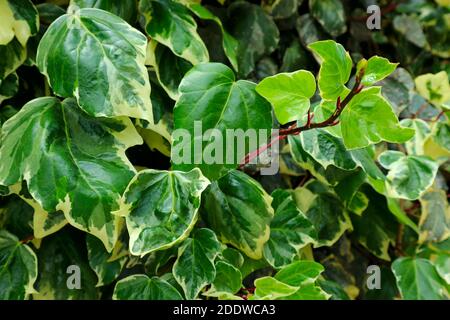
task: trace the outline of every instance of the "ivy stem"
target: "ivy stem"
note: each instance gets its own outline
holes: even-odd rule
[[[348,94],[342,102],[340,97],[337,98],[336,107],[334,112],[329,118],[322,122],[316,123],[312,122],[314,115],[309,108],[308,115],[306,124],[300,127],[295,123],[286,129],[281,129],[276,137],[272,139],[269,143],[246,155],[239,165],[239,169],[241,169],[252,160],[259,156],[263,152],[272,146],[276,141],[280,141],[291,135],[299,135],[301,132],[317,128],[331,127],[339,124],[339,118],[342,112],[350,102],[364,87],[361,83],[365,70],[362,68],[356,76],[355,83],[349,94]]]

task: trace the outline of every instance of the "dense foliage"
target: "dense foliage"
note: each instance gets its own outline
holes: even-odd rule
[[[446,0],[385,1],[381,0],[274,0],[252,1],[214,0],[0,0],[0,299],[436,299],[450,298],[450,215],[448,183],[450,179],[450,2]],[[246,153],[234,157],[236,149],[216,143],[229,130],[266,132],[256,145],[245,139]],[[367,7],[374,4],[380,7],[380,29],[369,29]],[[279,159],[279,170],[272,175],[262,174],[268,157]],[[184,142],[178,132],[194,136],[200,122],[204,136]],[[176,162],[180,152],[188,161]],[[270,129],[279,129],[278,135],[270,135]],[[220,155],[230,161],[214,161]]]

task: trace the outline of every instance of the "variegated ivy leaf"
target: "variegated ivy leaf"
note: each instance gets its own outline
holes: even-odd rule
[[[422,211],[419,223],[419,243],[430,241],[431,242],[439,242],[445,240],[450,237],[450,207],[448,203],[446,192],[442,190],[430,189],[421,196],[420,200]]]
[[[33,294],[33,300],[80,300],[99,299],[100,295],[99,289],[96,287],[97,279],[96,275],[89,266],[87,254],[86,250],[80,250],[79,245],[85,242],[84,234],[77,232],[74,229],[66,228],[59,232],[43,239],[41,246],[37,254],[39,263],[38,267],[39,277],[36,286],[38,292]]]
[[[302,4],[303,0],[280,0],[276,1],[263,1],[261,5],[274,19],[285,19],[290,17],[295,14],[299,6]]]
[[[141,0],[139,9],[145,20],[145,30],[150,37],[160,43],[170,48],[174,54],[185,59],[195,65],[196,64],[209,61],[209,55],[205,45],[197,32],[197,25],[188,8],[179,2],[172,0]]]
[[[312,43],[308,45],[308,48],[312,50],[314,54],[319,55],[321,62],[318,78],[318,82],[321,96],[324,99],[335,100],[345,92],[349,90],[345,86],[349,79],[352,68],[352,61],[350,56],[343,46],[331,40],[325,40]]]
[[[270,237],[264,246],[264,257],[273,267],[278,268],[285,266],[292,263],[299,250],[308,244],[313,243],[317,235],[315,228],[302,212],[298,209],[292,196],[287,190],[277,189],[271,195],[273,199],[272,206],[275,210],[275,214],[270,226]]]
[[[394,72],[399,63],[392,63],[387,59],[382,57],[376,56],[372,56],[369,60],[363,59],[359,62],[357,66],[357,70],[356,74],[359,74],[360,70],[364,68],[364,75],[361,80],[361,84],[365,86],[369,86],[384,79]]]
[[[79,8],[95,8],[104,10],[112,13],[120,17],[130,23],[134,23],[137,18],[137,0],[70,0],[70,5],[75,6]]]
[[[419,76],[415,80],[416,88],[420,95],[429,101],[433,104],[438,107],[445,107],[446,109],[450,109],[450,83],[448,79],[447,71],[442,71],[436,74],[427,74]]]
[[[448,300],[450,296],[447,286],[444,280],[440,277],[432,263],[428,260],[421,258],[401,257],[392,263],[392,270],[396,278],[398,288],[399,288],[402,298],[408,300]]]
[[[181,294],[170,284],[168,282],[157,277],[150,278],[145,275],[133,275],[118,281],[114,289],[113,298],[115,300],[183,300]]]
[[[123,254],[119,253],[119,255],[115,260],[113,255],[119,251],[125,246],[123,242],[118,241],[112,253],[108,253],[100,240],[90,235],[86,235],[86,242],[88,254],[89,265],[96,274],[98,279],[97,287],[109,284],[115,280],[120,274],[128,258],[128,257]]]
[[[243,80],[236,81],[232,70],[223,64],[215,63],[199,64],[192,68],[183,79],[179,87],[181,95],[174,108],[174,131],[177,135],[173,137],[172,157],[173,169],[187,171],[199,166],[205,176],[212,180],[216,180],[241,163],[247,153],[254,151],[261,144],[267,143],[272,125],[272,116],[270,104],[255,92],[255,83]],[[255,134],[253,139],[242,139],[240,137]]]
[[[222,242],[231,244],[239,249],[249,257],[257,260],[262,258],[264,244],[268,241],[270,234],[270,228],[269,226],[274,214],[274,210],[271,206],[272,199],[265,191],[259,183],[247,175],[239,171],[234,170],[230,172],[218,181],[212,183],[209,188],[205,191],[202,206],[202,216],[208,224],[217,234]]]
[[[239,76],[245,78],[248,74],[254,70],[256,64],[263,56],[268,55],[275,50],[279,40],[279,32],[277,27],[272,18],[266,14],[260,6],[255,4],[243,1],[235,1],[228,8],[228,12],[230,29],[230,33],[237,39],[239,44],[237,54]]]
[[[159,82],[160,84],[171,99],[178,100],[180,95],[178,88],[185,74],[192,68],[192,64],[188,61],[175,55],[169,48],[163,45],[159,44],[155,41],[151,40],[147,48],[147,63],[153,66]]]
[[[347,31],[346,20],[344,8],[341,0],[309,0],[309,4],[310,12],[314,17],[322,26],[328,33],[334,37],[341,35]]]
[[[427,122],[420,119],[404,119],[400,121],[401,125],[405,127],[411,128],[415,130],[415,134],[412,139],[406,142],[405,145],[408,154],[413,155],[425,155],[424,146],[425,142],[430,135],[431,129]]]
[[[436,162],[429,158],[424,156],[405,155],[401,152],[388,150],[381,154],[378,160],[383,167],[389,170],[386,180],[386,186],[388,195],[394,198],[399,198],[411,200],[416,200],[432,185],[436,176],[439,166]]]
[[[91,117],[79,109],[74,99],[68,99],[62,102],[55,98],[46,97],[36,99],[28,103],[14,116],[3,125],[0,153],[0,184],[10,186],[23,180],[27,182],[30,193],[46,212],[63,211],[66,218],[73,226],[90,233],[101,239],[109,252],[117,241],[120,218],[110,213],[117,208],[120,196],[133,176],[135,171],[125,155],[125,149],[143,142],[128,118],[100,119]]]
[[[0,230],[0,300],[23,300],[28,298],[29,294],[36,292],[33,287],[37,277],[37,259],[35,254],[28,246],[20,242],[17,237],[5,230]]]
[[[12,195],[0,199],[0,230],[3,229],[11,233],[20,239],[26,239],[30,238],[33,234],[33,228],[32,224],[33,218],[33,211],[31,207],[25,202],[20,199],[17,195]]]
[[[16,37],[17,39],[24,48],[29,38],[37,33],[39,28],[39,19],[38,12],[31,1],[27,0],[0,0],[0,45],[6,45],[11,42]]]
[[[187,238],[198,218],[198,210],[200,206],[201,193],[209,184],[209,180],[204,177],[199,169],[194,169],[190,172],[174,171],[161,171],[150,169],[141,171],[133,178],[125,191],[121,201],[121,207],[115,214],[126,217],[127,228],[130,235],[130,250],[132,254],[143,256],[153,251],[166,249],[179,243]]]
[[[294,190],[294,197],[299,208],[313,224],[317,232],[318,238],[315,244],[316,247],[325,246],[330,246],[338,240],[346,230],[351,229],[352,225],[346,209],[334,192],[327,186],[317,180],[312,180],[303,187],[298,188]]]
[[[206,20],[211,20],[217,23],[220,28],[222,32],[222,43],[224,51],[234,70],[238,72],[238,67],[237,52],[239,44],[237,40],[226,31],[220,19],[212,13],[205,7],[199,4],[195,3],[190,5],[189,6],[190,10],[195,14],[201,19]]]
[[[450,159],[450,123],[440,122],[436,123],[432,129],[431,133],[425,141],[424,144],[424,154],[439,162],[444,162]]]
[[[19,79],[16,73],[11,73],[3,80],[0,79],[0,104],[5,100],[10,98],[17,94],[19,87]]]
[[[214,232],[208,229],[198,229],[183,243],[178,252],[178,257],[173,267],[173,274],[176,280],[182,288],[185,294],[187,300],[191,300],[195,299],[201,290],[207,285],[213,282],[216,275],[216,271],[214,261],[220,250],[220,244]],[[201,268],[196,268],[193,266],[201,266]]]
[[[351,152],[347,151],[342,140],[334,136],[323,129],[315,129],[302,132],[299,136],[303,149],[326,169],[331,165],[332,165],[344,170],[352,170],[356,169],[357,165],[352,156]]]
[[[26,59],[27,55],[26,50],[15,37],[12,41],[5,45],[0,45],[0,55],[2,58],[2,63],[0,63],[0,80],[6,79],[11,73],[15,72],[17,68],[23,64]]]
[[[215,265],[216,271],[216,275],[210,289],[202,294],[209,297],[216,297],[220,299],[230,297],[230,295],[236,294],[242,287],[242,277],[241,273],[238,268],[229,263],[222,261],[217,261]]]
[[[42,207],[32,196],[29,192],[27,188],[25,183],[18,183],[10,187],[10,191],[20,196],[20,197],[32,210],[33,214],[32,225],[34,237],[38,239],[41,239],[45,237],[58,231],[65,226],[68,222],[65,218],[64,213],[61,211],[48,212],[42,208]]]
[[[278,121],[283,124],[301,119],[308,111],[310,107],[310,99],[314,94],[316,90],[316,83],[315,78],[311,72],[303,70],[301,70],[291,73],[282,73],[266,78],[259,83],[256,88],[256,91],[270,102],[272,103]]]
[[[389,211],[385,197],[378,194],[369,187],[365,187],[363,190],[368,198],[368,204],[367,209],[362,212],[361,216],[352,215],[352,223],[354,228],[353,233],[357,240],[359,242],[369,251],[374,255],[381,259],[390,261],[390,257],[388,251],[390,245],[395,243],[398,226],[398,224],[394,216]]]
[[[324,270],[323,266],[313,261],[297,261],[283,268],[273,277],[263,277],[256,280],[255,283],[256,288],[255,295],[252,299],[272,299],[295,300],[326,300],[330,296],[314,283]]]
[[[371,144],[374,144],[384,140],[393,143],[402,143],[412,138],[415,132],[414,129],[402,127],[399,122],[388,101],[382,96],[380,87],[371,87],[362,91],[351,99],[349,103],[342,112],[341,117],[341,130],[344,143],[347,149],[356,149],[365,147]]]
[[[61,97],[70,97],[75,96],[81,108],[92,116],[108,117],[119,116],[127,116],[146,120],[153,124],[152,109],[150,99],[150,87],[147,69],[144,64],[146,55],[147,39],[142,33],[128,25],[125,21],[111,13],[97,9],[86,8],[63,15],[51,24],[39,44],[36,60],[37,65],[42,73],[46,75],[54,92]]]

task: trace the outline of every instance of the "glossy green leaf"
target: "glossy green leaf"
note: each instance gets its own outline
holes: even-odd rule
[[[209,185],[209,181],[203,176],[199,169],[194,169],[188,173],[179,171],[161,171],[149,169],[139,172],[131,181],[123,195],[120,209],[114,213],[120,216],[125,216],[130,239],[129,247],[132,254],[143,256],[153,251],[166,249],[179,243],[187,238],[198,218],[198,210],[200,206],[200,196],[203,190]]]
[[[361,84],[368,86],[373,85],[373,84],[382,80],[387,77],[394,72],[398,64],[399,63],[391,63],[388,59],[377,56],[372,56],[368,61],[364,59],[358,64],[358,68],[357,73],[358,74],[361,67],[364,67],[364,75],[361,80]]]
[[[301,119],[308,111],[310,107],[310,99],[314,94],[316,90],[316,84],[314,76],[308,71],[302,70],[291,73],[281,73],[271,77],[266,78],[259,83],[255,90],[272,104],[278,120],[281,124],[286,124],[286,123]]]
[[[173,267],[173,274],[176,280],[180,285],[185,293],[186,299],[190,300],[195,299],[201,290],[207,285],[213,282],[216,275],[216,271],[214,263],[215,258],[219,253],[220,249],[220,245],[214,232],[208,229],[197,229],[192,235],[192,237],[187,239],[180,248],[178,253],[178,257]],[[201,268],[195,268],[192,266],[201,266]]]
[[[270,237],[264,246],[264,257],[273,267],[278,268],[292,263],[299,250],[308,244],[313,242],[317,235],[314,226],[298,208],[289,192],[281,189],[277,189],[272,194],[273,199],[272,206],[275,210],[275,214],[270,226]]]
[[[112,13],[115,15],[120,17],[130,23],[136,22],[137,14],[137,0],[70,0],[70,4],[79,8],[95,8],[104,10]]]
[[[268,143],[267,139],[272,125],[271,105],[255,92],[255,83],[243,80],[235,81],[235,77],[231,69],[224,65],[216,63],[199,64],[190,70],[183,79],[179,88],[181,95],[175,106],[174,113],[174,130],[178,130],[177,136],[173,136],[172,160],[174,169],[186,171],[198,166],[207,178],[214,180],[219,178],[238,165],[247,153],[255,150],[258,145],[249,143],[248,138],[241,142],[238,136],[245,136],[248,129],[253,132],[258,132],[259,145],[261,141],[262,129],[266,129],[263,143]]]
[[[314,53],[320,57],[321,63],[321,67],[319,72],[318,81],[320,92],[323,99],[335,100],[347,90],[345,86],[349,79],[352,68],[352,61],[349,54],[346,51],[343,46],[331,40],[326,40],[309,44],[308,46]]]
[[[120,197],[134,173],[134,169],[124,155],[126,148],[143,142],[128,118],[100,119],[90,117],[79,109],[74,99],[69,99],[62,102],[55,98],[48,97],[34,100],[25,105],[18,113],[4,124],[0,152],[1,156],[0,169],[0,184],[10,186],[23,180],[27,182],[30,193],[46,211],[51,212],[61,210],[70,224],[94,235],[102,240],[108,250],[111,250],[118,237],[119,217],[112,215],[110,211],[117,208]]]
[[[291,286],[280,281],[272,277],[262,277],[255,280],[255,288],[256,286],[255,295],[258,300],[274,300],[278,298],[284,298],[291,295],[295,293],[299,288],[295,286]]]
[[[0,45],[6,45],[12,41],[15,36],[24,48],[29,38],[37,33],[39,28],[39,20],[38,13],[32,2],[28,0],[1,0],[0,3]]]
[[[63,15],[51,24],[39,44],[36,60],[37,65],[42,73],[46,75],[52,88],[57,95],[64,97],[70,97],[75,96],[81,108],[89,114],[95,116],[127,116],[147,120],[153,124],[153,118],[150,97],[150,86],[147,71],[144,64],[146,53],[146,37],[117,16],[103,10],[86,8]]]
[[[374,144],[384,140],[393,143],[402,143],[411,139],[414,135],[414,130],[410,128],[406,128],[401,126],[389,103],[381,95],[381,91],[379,87],[373,87],[362,91],[353,98],[343,111],[341,115],[341,130],[344,142],[347,149],[356,149],[365,147],[371,144]]]
[[[18,238],[5,230],[0,230],[0,300],[23,300],[28,298],[29,294],[36,292],[33,287],[37,277],[37,267],[38,261],[35,254],[28,246],[20,242]]]
[[[317,280],[320,275],[324,270],[324,267],[318,263],[313,261],[308,261],[297,261],[287,266],[286,266],[276,273],[275,278],[276,279],[283,282],[293,286],[300,286],[313,283]]]
[[[239,44],[237,54],[239,76],[245,77],[254,70],[256,63],[265,55],[269,54],[275,50],[279,40],[279,32],[277,27],[271,17],[266,14],[262,8],[254,4],[242,1],[235,1],[228,7],[229,25],[231,26],[230,33],[238,40]],[[255,33],[259,34],[259,37],[255,36]]]
[[[209,61],[209,55],[206,47],[196,30],[197,25],[188,8],[176,1],[172,0],[141,0],[139,8],[141,13],[145,19],[145,30],[149,36],[158,42],[170,48],[174,54],[185,59],[195,65],[196,64]]]
[[[420,197],[420,201],[422,210],[419,225],[419,243],[428,242],[439,242],[445,240],[450,237],[450,207],[448,203],[446,191],[442,190],[430,189]]]
[[[183,299],[180,293],[171,285],[167,282],[157,277],[150,278],[145,275],[133,275],[119,281],[116,285],[114,290],[113,297],[114,300],[181,300]]]
[[[396,151],[386,151],[379,156],[379,161],[382,166],[389,170],[386,182],[387,191],[391,197],[413,200],[418,199],[433,183],[436,176],[439,165],[428,157],[420,156],[407,156],[400,152]]]
[[[259,183],[240,171],[232,171],[219,180],[212,183],[208,189],[204,192],[204,197],[202,205],[202,216],[211,228],[215,231],[222,242],[231,244],[239,249],[249,257],[257,260],[262,258],[264,244],[268,241],[270,234],[270,223],[274,214],[274,210],[271,206],[272,199],[264,190]]]
[[[341,0],[309,0],[309,5],[311,14],[313,15],[326,31],[334,37],[338,36],[346,32],[347,28],[345,20],[346,20],[344,8]]]
[[[89,266],[87,254],[86,250],[80,250],[79,243],[83,244],[85,240],[82,234],[74,232],[74,230],[64,229],[64,230],[45,238],[37,254],[39,263],[38,265],[39,277],[36,286],[38,293],[33,294],[33,300],[82,300],[97,299],[101,296],[99,290],[95,286],[97,282],[97,278],[94,272]]]
[[[409,300],[438,300],[449,299],[449,293],[444,280],[440,277],[435,268],[428,260],[420,258],[403,257],[396,260],[392,265],[392,269],[396,278],[398,287],[403,298]]]

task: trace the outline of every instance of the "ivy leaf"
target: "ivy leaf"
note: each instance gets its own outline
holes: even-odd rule
[[[239,44],[237,40],[226,31],[220,19],[209,11],[206,7],[202,6],[199,4],[194,3],[194,4],[189,5],[189,9],[201,19],[214,21],[220,28],[222,32],[222,42],[224,51],[234,70],[238,71],[238,67],[237,52]]]
[[[422,211],[419,223],[419,243],[423,243],[427,241],[436,242],[443,241],[450,237],[450,207],[448,204],[446,191],[441,190],[431,189],[423,194],[420,199]]]
[[[415,134],[413,138],[405,143],[406,151],[407,149],[408,154],[413,155],[424,155],[425,153],[424,148],[425,142],[430,135],[431,129],[427,122],[420,119],[403,119],[400,123],[402,126],[414,129],[415,130]]]
[[[228,7],[229,25],[231,26],[230,33],[236,38],[239,43],[237,54],[239,76],[245,77],[254,70],[256,62],[264,56],[269,54],[275,50],[279,40],[279,32],[276,25],[270,16],[268,16],[260,6],[250,3],[242,1],[238,1],[233,3]]]
[[[256,91],[270,102],[272,103],[277,118],[280,123],[283,124],[297,120],[302,119],[309,109],[310,107],[310,99],[314,94],[316,90],[316,86],[315,77],[308,71],[301,70],[291,73],[281,73],[271,77],[266,78],[259,83],[256,88]]]
[[[426,156],[407,156],[400,152],[396,151],[386,151],[379,156],[379,161],[382,166],[389,170],[386,180],[386,187],[388,192],[391,197],[412,200],[418,199],[433,183],[437,173],[439,165]]]
[[[398,63],[392,63],[387,59],[382,57],[376,56],[372,56],[368,61],[364,59],[358,63],[357,74],[359,74],[360,69],[363,68],[365,70],[363,78],[361,80],[361,84],[365,86],[370,86],[377,82],[378,82],[389,76],[392,72],[393,73],[398,65]]]
[[[108,12],[97,9],[85,8],[72,13],[65,14],[51,24],[39,44],[36,60],[37,65],[42,73],[46,75],[52,88],[57,95],[68,98],[75,96],[81,108],[92,116],[104,117],[127,116],[146,120],[153,124],[153,118],[150,97],[150,86],[145,63],[147,38],[137,30],[133,28],[120,18]]]
[[[330,246],[338,240],[346,230],[351,228],[351,222],[347,211],[335,193],[326,186],[316,180],[312,180],[303,187],[298,188],[294,190],[294,197],[299,208],[313,224],[317,232],[318,237],[315,246]]]
[[[347,149],[356,149],[365,147],[371,144],[377,143],[383,140],[394,143],[402,143],[412,138],[415,133],[413,129],[402,127],[399,122],[389,103],[381,95],[381,91],[379,87],[374,87],[365,89],[355,96],[351,100],[342,112],[341,117],[341,130],[344,142]]]
[[[265,276],[267,277],[262,277],[255,280],[255,286],[256,288],[255,293],[255,297],[259,300],[275,300],[280,298],[284,298],[291,295],[295,293],[299,288],[295,286],[291,286],[275,279],[276,278]]]
[[[26,245],[20,242],[17,237],[5,230],[0,230],[0,300],[24,300],[28,298],[28,295],[35,292],[33,286],[37,276],[37,267],[38,261],[33,251]]]
[[[36,99],[28,103],[14,116],[3,125],[0,152],[1,156],[0,169],[0,184],[10,186],[23,180],[27,182],[30,193],[47,212],[63,211],[66,218],[73,226],[90,233],[101,239],[109,252],[117,239],[120,218],[111,214],[111,210],[115,209],[122,193],[135,172],[125,155],[125,149],[143,142],[128,118],[105,119],[92,118],[79,109],[74,99],[68,99],[61,103],[57,98],[46,97]]]
[[[236,81],[232,70],[226,66],[218,63],[199,64],[192,68],[183,79],[179,88],[181,95],[174,108],[174,129],[179,135],[173,137],[172,157],[173,169],[187,171],[195,167],[199,167],[207,178],[215,180],[226,174],[230,170],[235,168],[243,159],[247,152],[253,151],[257,146],[250,146],[249,139],[245,139],[244,149],[240,142],[235,143],[236,137],[226,133],[228,129],[235,129],[234,134],[241,132],[244,136],[249,128],[259,133],[259,140],[261,135],[260,129],[265,129],[268,137],[272,123],[271,105],[256,93],[254,83],[242,80]],[[225,143],[228,151],[224,153]]]
[[[408,40],[408,41],[421,48],[427,47],[428,45],[427,41],[418,17],[411,15],[407,15],[399,15],[395,17],[393,21],[393,25],[396,31],[397,31]]]
[[[115,249],[118,247],[123,247],[124,245],[122,241],[118,241],[112,253],[108,253],[105,248],[102,242],[98,239],[88,234],[86,238],[86,243],[88,252],[88,256],[89,264],[92,269],[96,274],[98,278],[97,287],[110,284],[112,282],[119,276],[128,258],[122,254],[114,260],[115,251],[120,251],[120,249]]]
[[[216,276],[212,284],[210,289],[202,295],[210,297],[216,297],[220,298],[235,294],[241,289],[242,285],[242,277],[241,273],[238,268],[226,262],[222,261],[217,261],[215,265],[216,271]]]
[[[33,294],[33,300],[81,300],[98,299],[100,296],[100,291],[94,286],[97,282],[97,277],[90,267],[88,261],[86,250],[80,250],[79,244],[85,241],[83,236],[73,230],[66,228],[59,232],[44,239],[38,252],[39,270],[39,277],[37,283],[38,292]],[[75,286],[78,280],[79,279],[79,289]]]
[[[402,257],[396,260],[392,265],[392,270],[396,278],[397,284],[403,299],[412,300],[445,300],[449,298],[449,293],[446,287],[445,281],[440,277],[435,268],[428,260],[421,258]]]
[[[300,286],[314,283],[318,279],[320,275],[324,270],[324,267],[320,264],[316,262],[312,261],[305,261],[297,261],[283,268],[275,274],[275,279],[283,282],[293,286]]]
[[[6,45],[16,38],[23,47],[25,47],[29,38],[37,33],[39,29],[39,16],[37,10],[31,1],[27,0],[0,0],[0,12],[2,12],[2,17],[0,25],[1,32],[0,35],[0,45]]]
[[[269,263],[275,268],[279,268],[292,263],[299,250],[308,244],[312,243],[317,236],[314,226],[297,207],[292,197],[287,190],[277,189],[272,194],[273,199],[272,206],[275,211],[275,215],[270,225],[270,237],[264,246],[264,256]]]
[[[213,282],[216,275],[216,271],[214,263],[215,258],[219,253],[220,249],[220,245],[213,231],[206,229],[197,229],[192,235],[192,237],[187,239],[179,249],[178,253],[178,257],[173,267],[173,275],[182,288],[185,294],[187,300],[195,299],[203,287]],[[201,269],[193,268],[193,266],[201,266]]]
[[[2,63],[0,63],[0,80],[4,80],[11,74],[16,71],[16,69],[22,65],[26,59],[27,55],[26,50],[15,37],[11,42],[5,45],[0,45],[0,55],[2,58]]]
[[[343,46],[331,40],[325,40],[312,43],[308,45],[308,48],[312,50],[315,54],[319,56],[322,62],[318,78],[320,93],[323,99],[336,100],[344,91],[348,90],[345,86],[349,79],[352,68],[352,61],[350,56]]]
[[[203,190],[209,185],[209,181],[203,176],[199,169],[194,169],[190,172],[172,171],[161,171],[148,169],[139,172],[131,181],[123,195],[120,209],[115,214],[126,217],[127,228],[130,235],[130,250],[133,255],[143,256],[153,251],[167,249],[186,239],[198,219],[198,209],[200,205],[200,196]]]
[[[446,104],[448,109],[450,109],[450,83],[448,79],[447,71],[443,71],[436,74],[425,74],[420,76],[415,79],[416,88],[420,95],[429,101],[436,106],[440,107]]]
[[[137,18],[137,2],[134,0],[119,0],[121,1],[113,0],[70,0],[70,5],[75,6],[79,8],[95,8],[104,10],[114,14],[115,15],[120,17],[129,23],[134,23]]]
[[[228,243],[239,249],[251,258],[257,260],[262,258],[264,244],[268,241],[270,233],[270,229],[269,225],[272,219],[274,212],[271,206],[272,199],[264,190],[259,183],[240,171],[233,170],[218,181],[212,183],[209,188],[205,191],[202,206],[202,216],[211,228],[216,232],[223,243]]]
[[[116,284],[113,295],[113,300],[183,300],[181,294],[170,284],[168,282],[157,277],[150,278],[145,275],[132,275],[121,280]]]
[[[424,142],[424,154],[439,162],[443,162],[447,161],[450,157],[450,124],[443,122],[439,122],[433,126],[431,133]]]
[[[299,136],[303,149],[326,169],[331,165],[332,165],[344,170],[353,170],[358,166],[353,159],[351,153],[347,151],[342,140],[322,129],[315,129],[302,132]]]
[[[309,7],[311,13],[328,33],[334,37],[336,37],[346,32],[347,30],[345,13],[343,5],[341,0],[309,0]]]
[[[298,8],[304,0],[279,0],[281,1],[269,2],[265,1],[261,3],[263,7],[274,19],[286,19],[290,17],[295,14]]]
[[[354,229],[353,233],[356,238],[366,249],[379,258],[390,262],[390,257],[388,251],[390,245],[395,243],[395,237],[397,233],[397,228],[398,224],[395,218],[389,211],[385,197],[378,194],[368,188],[364,188],[365,194],[369,200],[367,209],[362,213],[360,217],[353,215],[352,218],[352,222]]]
[[[174,54],[190,62],[194,65],[209,61],[209,55],[205,45],[197,32],[197,25],[188,8],[174,0],[142,0],[139,9],[145,19],[145,30],[150,37],[160,43],[170,48]]]

